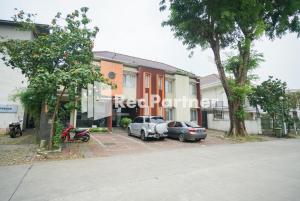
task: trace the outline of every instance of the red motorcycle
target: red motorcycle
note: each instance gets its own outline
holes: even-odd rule
[[[61,136],[62,141],[65,142],[67,138],[67,142],[71,142],[76,140],[80,140],[84,142],[88,142],[90,139],[89,129],[78,129],[74,128],[70,123],[66,129],[62,131]]]

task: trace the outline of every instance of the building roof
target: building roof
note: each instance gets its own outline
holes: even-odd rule
[[[287,89],[286,92],[289,93],[295,93],[300,92],[300,89]]]
[[[211,74],[203,77],[200,77],[200,86],[203,87],[212,85],[221,83],[219,77],[219,75],[215,74]]]
[[[108,51],[95,51],[94,54],[94,58],[97,60],[105,60],[117,62],[121,63],[128,66],[137,67],[147,67],[166,71],[167,73],[176,74],[182,74],[187,75],[190,77],[196,78],[197,76],[194,74],[190,72],[181,69],[164,63],[146,59],[136,57],[117,53]]]
[[[45,24],[43,24],[35,23],[35,25],[37,29],[36,31],[39,33],[49,33],[49,25]],[[15,27],[20,26],[20,24],[18,22],[10,20],[6,20],[0,19],[0,25],[10,26],[14,26]]]

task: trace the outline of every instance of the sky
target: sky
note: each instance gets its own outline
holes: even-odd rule
[[[49,24],[57,12],[61,12],[67,14],[82,7],[90,7],[88,15],[92,20],[91,25],[100,27],[100,31],[95,42],[95,51],[101,51],[105,50],[143,58],[162,62],[195,73],[196,75],[203,76],[217,72],[212,53],[210,49],[203,50],[199,47],[194,50],[194,55],[190,58],[189,56],[190,52],[178,39],[174,38],[173,33],[169,27],[162,27],[161,22],[167,19],[168,12],[159,12],[159,4],[160,0],[88,0],[51,0],[47,1],[39,0],[1,0],[0,15],[0,19],[4,19],[9,20],[15,13],[14,7],[25,11],[38,14],[35,22]],[[270,76],[286,81],[289,89],[300,89],[300,48],[300,39],[294,34],[288,34],[282,38],[271,41],[263,38],[255,43],[254,49],[264,54],[265,61],[260,66],[254,73],[258,74],[260,78],[258,82],[266,80]]]

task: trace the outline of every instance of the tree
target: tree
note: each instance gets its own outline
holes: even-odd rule
[[[287,93],[287,101],[289,105],[290,111],[290,112],[292,115],[290,119],[291,124],[289,124],[288,129],[290,129],[290,125],[293,124],[294,129],[296,134],[297,134],[297,124],[299,124],[299,115],[297,110],[299,110],[300,108],[300,92],[298,91],[290,91],[288,92]]]
[[[298,110],[296,109],[300,109],[300,92],[298,91],[294,91],[296,92],[291,92],[287,93],[287,97],[289,101],[291,109]]]
[[[275,123],[279,116],[282,117],[282,115],[284,115],[284,119],[287,120],[289,119],[289,106],[286,93],[285,94],[287,84],[278,79],[273,79],[273,77],[269,77],[269,79],[263,82],[259,85],[254,88],[252,93],[249,95],[249,99],[250,105],[254,106],[255,107],[259,107],[271,117],[273,121],[273,132],[275,128]]]
[[[229,86],[230,89],[232,93],[231,96],[231,100],[235,101],[239,101],[243,104],[245,102],[247,97],[252,91],[252,81],[257,79],[257,75],[251,72],[254,70],[259,66],[260,62],[264,61],[263,59],[263,55],[256,52],[252,52],[250,55],[249,60],[248,73],[247,78],[244,84],[245,85],[240,85],[236,84],[235,79],[240,64],[239,60],[239,56],[229,56],[229,57],[224,63],[225,70]],[[235,117],[244,123],[245,117],[245,111],[243,107],[242,106],[236,110],[235,113]],[[243,125],[244,127],[245,129],[245,125]]]
[[[52,120],[50,133],[49,148],[52,148],[52,138],[55,131],[55,122],[60,109],[61,102],[64,95],[68,94],[68,101],[72,102],[76,101],[76,96],[80,94],[82,88],[87,88],[87,84],[97,81],[101,82],[105,80],[99,71],[99,67],[93,65],[93,54],[92,49],[94,40],[98,31],[98,27],[90,28],[88,26],[90,20],[87,16],[88,8],[84,7],[79,10],[81,11],[76,10],[64,18],[61,17],[61,13],[57,13],[51,24],[47,28],[49,33],[38,33],[36,24],[32,23],[34,15],[21,11],[13,17],[15,21],[20,24],[20,29],[32,30],[35,35],[35,40],[5,40],[0,43],[0,52],[5,55],[3,59],[8,67],[19,68],[28,79],[29,84],[28,89],[31,93],[34,92],[34,96],[30,98],[38,97],[42,99],[43,105],[49,106],[49,111]],[[63,26],[58,22],[62,22]]]
[[[273,1],[265,0],[173,0],[165,1],[167,0],[162,0],[160,4],[160,10],[164,10],[169,7],[170,13],[169,18],[161,25],[166,26],[170,26],[176,37],[183,41],[183,44],[187,45],[188,49],[192,49],[199,45],[203,48],[211,48],[213,52],[216,65],[223,86],[228,99],[230,122],[230,126],[229,135],[235,134],[238,135],[246,135],[244,120],[237,115],[244,105],[243,99],[234,98],[233,90],[226,76],[224,64],[224,60],[221,56],[221,51],[226,48],[231,49],[237,52],[237,60],[238,64],[233,75],[233,82],[235,87],[243,88],[248,80],[248,74],[251,64],[251,53],[253,42],[265,34],[270,38],[280,37],[289,31],[300,33],[300,26],[299,17],[300,5],[299,1],[285,0],[275,0]]]

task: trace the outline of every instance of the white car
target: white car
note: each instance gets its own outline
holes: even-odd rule
[[[166,136],[167,138],[167,132],[168,132],[166,123],[165,122],[162,117],[158,116],[139,116],[134,119],[134,120],[128,127],[128,135],[133,135],[139,137],[145,142],[148,138],[165,139]]]

